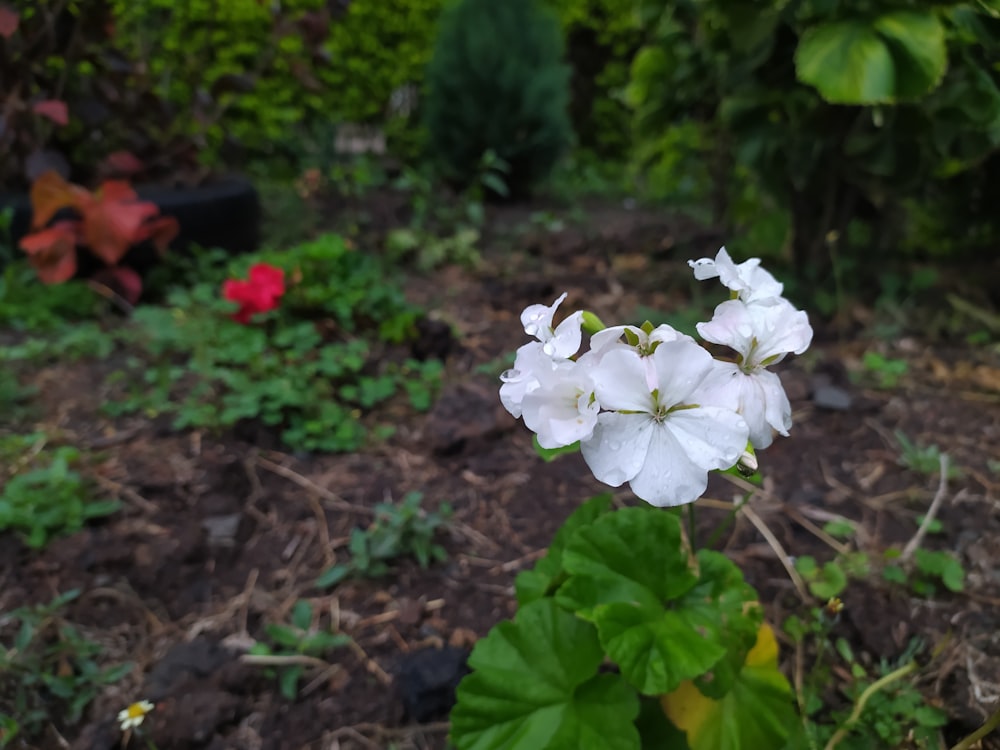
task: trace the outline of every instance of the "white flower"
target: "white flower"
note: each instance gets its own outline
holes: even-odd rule
[[[538,304],[528,306],[519,316],[526,333],[536,337],[537,341],[526,344],[518,349],[513,367],[501,374],[500,398],[505,408],[516,418],[522,415],[521,405],[525,395],[539,386],[539,376],[552,371],[560,362],[568,362],[581,345],[583,311],[577,311],[566,318],[557,327],[553,328],[553,320],[556,310],[568,294],[564,293],[550,306]]]
[[[117,719],[123,732],[139,727],[143,723],[145,716],[154,709],[154,704],[145,700],[143,700],[130,705],[118,713]]]
[[[740,264],[733,261],[723,246],[718,252],[715,259],[705,258],[688,261],[696,279],[704,280],[718,277],[726,287],[738,293],[739,299],[748,303],[779,297],[783,294],[783,285],[768,272],[760,267],[761,259],[752,258]]]
[[[679,340],[693,341],[691,337],[678,331],[666,324],[661,324],[648,333],[641,328],[633,325],[622,325],[605,328],[593,334],[591,338],[590,347],[591,352],[600,354],[615,347],[622,348],[630,348],[636,350],[641,354],[647,354],[651,352],[655,344]],[[624,343],[620,340],[624,334],[629,343]]]
[[[562,447],[590,438],[597,423],[600,407],[594,396],[594,387],[584,355],[580,362],[566,361],[547,371],[538,371],[537,376],[537,386],[525,394],[521,405],[523,419],[526,426],[536,433],[539,445],[547,449]]]
[[[771,427],[786,437],[791,426],[791,408],[778,375],[764,368],[780,361],[789,353],[801,354],[809,347],[813,333],[805,312],[797,310],[786,299],[778,298],[765,303],[747,304],[739,300],[729,300],[717,306],[712,321],[697,324],[698,331],[705,340],[733,348],[738,354],[737,363],[717,362],[701,389],[702,402],[736,410],[746,421],[750,430],[750,439],[755,448],[766,448],[773,440]]]
[[[678,340],[661,343],[652,354],[644,358],[634,351],[614,348],[601,358],[600,365],[591,372],[598,401],[606,411],[601,413],[592,438],[581,443],[582,454],[597,479],[614,487],[627,482],[637,496],[653,505],[670,506],[693,502],[705,491],[709,470],[729,468],[736,463],[746,447],[748,428],[743,419],[733,411],[715,406],[702,406],[697,401],[697,388],[712,369],[713,359],[705,350],[692,341]],[[654,387],[649,387],[650,371],[655,379]]]
[[[539,373],[552,369],[555,365],[551,357],[545,354],[542,343],[536,341],[524,345],[517,350],[514,365],[499,376],[501,381],[500,396],[502,404],[515,419],[521,417],[523,400],[525,395],[539,386]]]
[[[543,345],[544,352],[551,357],[558,359],[565,359],[575,355],[581,344],[583,311],[575,312],[562,321],[558,327],[553,328],[553,319],[556,310],[568,294],[564,292],[551,306],[537,304],[528,306],[521,314],[520,319],[526,333],[537,338]]]

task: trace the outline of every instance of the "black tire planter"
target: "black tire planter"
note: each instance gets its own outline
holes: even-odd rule
[[[259,196],[253,184],[245,178],[233,176],[219,179],[196,187],[135,186],[140,200],[153,202],[159,207],[162,215],[171,216],[177,219],[180,229],[178,236],[171,245],[171,251],[184,252],[196,245],[208,248],[219,248],[234,254],[254,252],[260,245],[261,210]],[[22,194],[0,193],[0,214],[9,207],[14,210],[9,234],[12,246],[16,248],[21,238],[30,232],[31,208],[29,196]]]

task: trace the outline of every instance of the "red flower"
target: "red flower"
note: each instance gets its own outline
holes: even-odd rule
[[[285,291],[284,270],[265,264],[256,264],[250,268],[248,280],[229,279],[223,283],[223,297],[227,300],[239,303],[241,308],[232,316],[240,324],[248,324],[254,315],[275,309]]]

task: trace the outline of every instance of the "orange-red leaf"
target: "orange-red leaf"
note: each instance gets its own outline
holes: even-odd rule
[[[137,201],[138,197],[136,193],[128,181],[122,180],[106,180],[96,192],[95,197],[102,202],[132,202]]]
[[[0,35],[4,38],[9,38],[17,31],[19,24],[19,14],[6,5],[0,5]]]
[[[158,216],[145,223],[139,233],[140,237],[137,241],[151,240],[159,253],[163,254],[167,249],[169,245],[177,236],[179,232],[179,224],[175,217],[169,216]]]
[[[92,201],[83,209],[83,243],[98,257],[110,266],[117,265],[128,249],[142,239],[141,231],[145,221],[158,213],[158,208],[155,204],[146,202],[123,202],[107,200],[108,193],[102,190],[101,199]]]
[[[87,191],[70,183],[55,171],[50,170],[42,174],[32,185],[30,195],[33,211],[32,228],[39,229],[44,227],[53,217],[59,211],[65,208],[75,208],[79,210],[81,202],[88,196]]]
[[[69,116],[67,104],[64,101],[51,99],[52,100],[43,100],[35,103],[32,108],[35,113],[46,117],[60,126],[66,126],[69,122]]]
[[[29,261],[37,273],[40,280],[46,284],[55,284],[62,283],[72,278],[76,271],[76,251],[78,223],[73,221],[60,221],[51,227],[25,236],[21,240],[19,244],[22,250],[29,255]]]
[[[104,163],[104,167],[110,172],[120,176],[130,176],[142,172],[145,167],[142,161],[129,151],[122,150],[111,153],[107,156]]]

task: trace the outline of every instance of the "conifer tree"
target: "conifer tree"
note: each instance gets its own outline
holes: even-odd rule
[[[434,52],[427,73],[427,96],[424,109],[431,157],[440,165],[447,179],[464,186],[474,181],[485,155],[492,150],[509,168],[504,178],[511,195],[524,194],[549,173],[574,136],[568,114],[570,69],[562,61],[564,43],[562,31],[556,18],[536,0],[458,0],[443,11]]]

